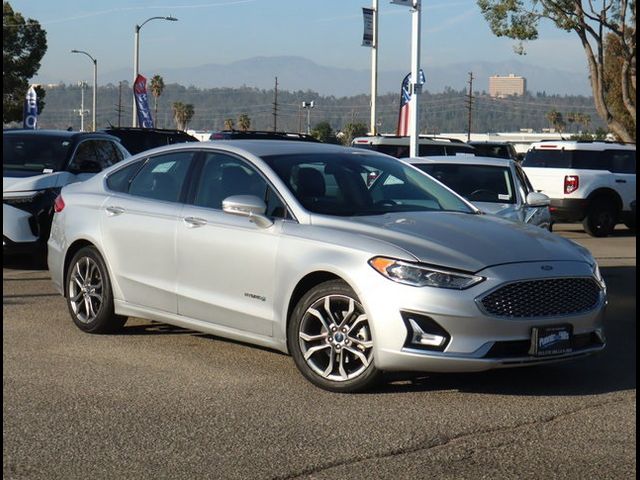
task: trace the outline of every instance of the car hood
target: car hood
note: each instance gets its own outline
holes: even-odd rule
[[[346,230],[390,243],[404,250],[420,262],[472,272],[476,272],[490,266],[512,263],[546,261],[578,261],[592,263],[590,256],[572,242],[540,228],[489,215],[480,215],[449,212],[405,212],[374,216],[352,217],[348,219],[314,216],[311,221],[315,225],[321,225]]]
[[[39,190],[60,187],[72,182],[84,179],[93,174],[83,174],[75,175],[69,172],[63,171],[50,173],[40,174],[25,177],[3,176],[3,192],[14,192]]]

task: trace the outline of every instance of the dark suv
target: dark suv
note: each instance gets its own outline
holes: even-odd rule
[[[222,130],[224,131],[213,132],[210,137],[210,140],[251,140],[255,139],[268,140],[289,140],[313,142],[319,143],[320,141],[310,135],[298,133],[288,132],[256,131]]]
[[[476,155],[485,157],[502,158],[511,159],[517,161],[521,161],[523,157],[519,157],[515,149],[514,145],[508,142],[484,141],[471,141],[467,143],[476,149]]]
[[[42,253],[45,249],[49,234],[55,200],[62,187],[70,183],[84,180],[130,155],[121,144],[118,138],[102,133],[76,132],[61,130],[3,130],[3,253]]]
[[[111,127],[101,131],[109,134],[118,137],[126,149],[133,155],[154,148],[178,143],[193,142],[199,141],[198,139],[181,130],[140,128],[126,127]]]

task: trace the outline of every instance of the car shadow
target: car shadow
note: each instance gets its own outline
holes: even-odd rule
[[[16,254],[11,255],[3,255],[3,268],[25,270],[44,271],[48,270],[46,259],[40,255]]]

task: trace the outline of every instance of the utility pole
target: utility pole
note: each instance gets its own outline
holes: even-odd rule
[[[470,140],[472,125],[472,115],[473,95],[473,91],[472,87],[473,83],[473,73],[469,71],[469,78],[468,82],[469,86],[469,90],[467,102],[468,112],[468,132],[467,141],[471,141]]]
[[[116,106],[116,111],[118,115],[118,128],[122,127],[121,126],[121,116],[123,112],[122,101],[122,81],[120,81],[119,84],[119,90],[118,103]]]
[[[413,0],[413,7],[411,11],[412,21],[412,36],[411,59],[412,66],[411,85],[411,93],[409,118],[410,134],[410,157],[417,157],[419,154],[419,95],[422,91],[422,84],[420,81],[420,50],[421,28],[421,0]]]
[[[307,129],[306,133],[309,135],[311,133],[310,114],[311,109],[314,108],[315,104],[313,100],[309,102],[305,101],[303,102],[302,103],[302,108],[306,109],[307,111]]]
[[[275,77],[274,101],[273,104],[273,131],[277,133],[277,123],[278,105],[278,101],[277,97],[278,93],[278,79],[279,78]]]
[[[84,115],[88,113],[88,112],[89,111],[84,109],[84,90],[87,84],[83,81],[78,83],[81,89],[81,104],[80,109],[74,109],[74,113],[78,114],[80,117],[81,124],[80,129],[80,131],[84,131]]]

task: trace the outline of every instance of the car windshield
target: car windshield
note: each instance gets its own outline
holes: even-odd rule
[[[344,153],[276,155],[262,157],[285,183],[300,203],[308,210],[314,213],[338,216],[378,215],[395,212],[418,211],[451,211],[469,213],[476,213],[461,198],[453,194],[426,175],[406,164],[400,161],[378,155],[363,153],[344,152]]]
[[[471,202],[510,203],[515,203],[515,195],[510,171],[508,167],[461,164],[439,164],[431,163],[415,165],[420,169],[432,176]]]
[[[3,170],[19,170],[37,172],[45,172],[62,170],[68,155],[71,142],[68,137],[64,137],[45,135],[3,135]]]

